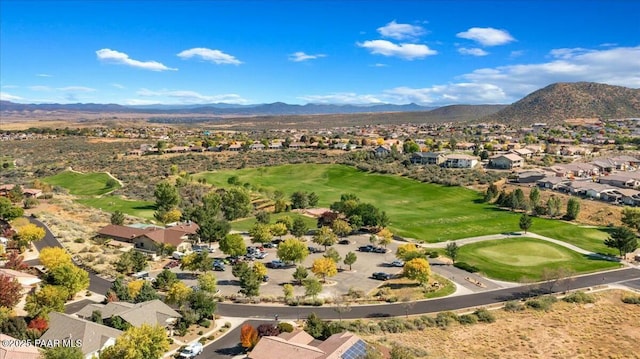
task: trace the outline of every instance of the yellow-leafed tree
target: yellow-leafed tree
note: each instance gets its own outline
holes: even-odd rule
[[[430,266],[426,258],[415,258],[405,263],[403,270],[403,274],[406,278],[418,281],[422,285],[428,283],[431,272]]]
[[[17,229],[19,241],[23,242],[26,245],[30,245],[33,241],[38,241],[44,238],[45,234],[45,230],[41,227],[34,224],[29,223],[29,224],[22,226]]]
[[[324,258],[319,258],[314,261],[312,266],[311,271],[315,274],[322,277],[324,283],[326,279],[327,276],[331,277],[337,275],[337,268],[336,264],[334,260],[330,258],[322,257]]]
[[[143,324],[139,327],[132,327],[126,330],[121,336],[117,338],[114,345],[106,348],[100,355],[100,359],[158,359],[162,357],[169,348],[169,341],[164,328],[158,325],[152,326],[147,324]]]
[[[142,280],[135,280],[128,283],[127,285],[130,297],[133,298],[137,297],[143,285],[145,280],[141,279]]]
[[[180,306],[186,302],[193,291],[193,290],[184,283],[180,281],[172,284],[169,289],[167,293],[166,301]]]
[[[50,270],[64,264],[71,264],[72,262],[71,256],[67,253],[65,249],[60,247],[45,247],[40,251],[39,258],[41,264]]]

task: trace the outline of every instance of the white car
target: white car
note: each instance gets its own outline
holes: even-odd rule
[[[179,352],[179,358],[193,358],[202,353],[203,351],[203,347],[202,343],[198,342],[195,342],[190,344],[183,349]]]

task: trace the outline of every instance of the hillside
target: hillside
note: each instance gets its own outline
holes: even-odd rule
[[[529,125],[536,122],[553,123],[560,123],[568,119],[581,118],[595,118],[602,119],[640,117],[640,89],[634,89],[589,82],[579,82],[575,83],[555,83],[532,93],[511,105],[494,114],[484,117],[481,121],[490,122],[507,122],[511,124]]]

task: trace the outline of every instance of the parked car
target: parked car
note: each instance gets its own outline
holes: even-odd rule
[[[185,254],[185,253],[177,251],[174,251],[172,254],[172,258],[177,259],[175,260],[179,260],[186,255]]]
[[[277,244],[273,242],[269,242],[264,244],[264,248],[277,248],[278,244]]]
[[[390,279],[391,278],[391,274],[382,272],[375,272],[372,274],[372,278],[374,279],[381,280],[385,281]]]
[[[179,354],[179,358],[194,358],[198,355],[200,355],[203,351],[203,347],[202,343],[199,342],[195,342],[190,344],[181,350]]]
[[[359,251],[364,252],[373,252],[375,247],[374,246],[369,244],[370,245],[360,246],[358,249]]]
[[[308,246],[308,251],[311,253],[320,253],[324,251],[323,249],[311,246]]]
[[[268,282],[270,278],[268,277],[270,276],[267,275],[263,276],[262,281],[264,282]]]
[[[257,259],[262,259],[267,258],[265,257],[269,254],[266,252],[260,252],[258,253],[253,256]]]
[[[213,263],[213,269],[216,271],[223,271],[226,269],[224,264],[223,262],[219,260],[215,260]]]
[[[338,244],[345,245],[351,244],[349,243],[351,242],[347,239],[343,239],[339,241]]]
[[[267,263],[266,266],[270,268],[283,268],[286,266],[285,262],[284,262],[280,260],[272,260],[272,261]]]
[[[395,267],[404,267],[404,261],[400,260],[395,260],[390,263],[390,266]]]
[[[180,265],[178,260],[172,260],[166,264],[163,268],[165,269],[169,269],[174,268]]]
[[[387,249],[383,247],[374,247],[373,250],[374,253],[386,253],[387,251]]]
[[[197,253],[206,252],[210,253],[214,253],[215,251],[215,249],[211,247],[205,245],[203,246],[193,246],[193,251]]]

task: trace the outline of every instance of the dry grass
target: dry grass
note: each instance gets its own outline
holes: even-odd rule
[[[625,292],[617,290],[598,293],[596,304],[569,304],[561,301],[555,304],[551,312],[540,312],[529,310],[518,313],[510,313],[500,310],[495,311],[497,319],[495,323],[470,325],[466,326],[455,324],[444,330],[435,328],[395,334],[387,333],[377,335],[365,336],[366,339],[385,344],[396,342],[404,346],[419,348],[428,352],[431,358],[640,358],[637,345],[640,340],[640,306],[621,303],[621,297]]]

